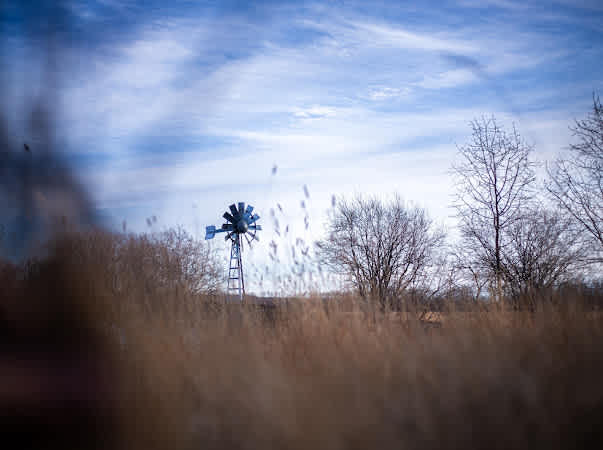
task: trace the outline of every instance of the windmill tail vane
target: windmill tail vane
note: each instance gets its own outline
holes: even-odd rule
[[[243,271],[242,258],[243,236],[249,245],[255,240],[260,241],[257,232],[261,230],[261,226],[256,223],[261,216],[253,213],[254,208],[250,205],[245,206],[245,202],[239,202],[238,205],[233,204],[229,206],[229,210],[223,214],[223,218],[227,220],[219,229],[214,226],[206,226],[205,240],[213,239],[217,233],[225,233],[225,241],[231,240],[231,250],[228,279],[227,288],[227,295],[236,294],[237,298],[242,301],[245,294],[245,289]]]

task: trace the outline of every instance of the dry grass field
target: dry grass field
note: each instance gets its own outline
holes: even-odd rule
[[[19,268],[2,266],[2,379],[3,424],[12,423],[12,434],[33,445],[60,448],[163,448],[255,449],[278,448],[305,449],[458,448],[601,448],[603,444],[603,316],[583,306],[580,298],[571,298],[527,312],[515,312],[498,305],[475,307],[473,311],[454,312],[454,305],[420,319],[411,312],[382,314],[347,296],[327,302],[312,298],[293,300],[269,310],[229,305],[191,290],[172,258],[160,258],[161,247],[131,236],[116,247],[116,238],[103,232],[59,241],[47,260]],[[43,400],[50,389],[55,391],[54,400]]]

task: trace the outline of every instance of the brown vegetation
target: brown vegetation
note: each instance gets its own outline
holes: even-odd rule
[[[539,304],[535,312],[514,312],[502,304],[477,306],[460,314],[449,301],[438,314],[424,313],[407,306],[402,312],[381,313],[355,297],[339,295],[327,301],[312,298],[284,301],[267,315],[264,310],[222,304],[218,299],[188,288],[178,265],[169,266],[170,259],[153,257],[166,249],[143,238],[128,237],[126,245],[116,245],[122,237],[94,233],[57,242],[51,259],[18,268],[5,266],[3,281],[1,303],[4,313],[2,330],[20,330],[12,335],[15,343],[27,336],[47,353],[49,348],[73,348],[62,361],[82,361],[86,353],[93,362],[79,377],[96,380],[89,389],[99,394],[82,403],[100,434],[84,434],[98,444],[108,432],[128,448],[544,448],[581,448],[603,444],[603,351],[603,316],[580,301],[579,294],[552,296],[558,301]],[[82,447],[82,441],[69,441],[79,428],[61,429],[61,448]],[[5,347],[2,368],[8,367],[18,349]],[[49,414],[78,417],[82,414],[65,406]],[[33,434],[42,426],[24,414],[23,422]],[[47,339],[61,329],[65,338],[53,343]],[[112,421],[102,417],[97,411],[111,411]],[[71,335],[79,345],[65,347]],[[75,428],[77,420],[65,422]]]

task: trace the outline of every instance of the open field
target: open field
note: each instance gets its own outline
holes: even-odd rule
[[[421,2],[383,1],[0,0],[0,449],[243,450],[603,449],[603,118],[601,62],[603,55],[603,1],[462,0]]]
[[[308,297],[270,310],[223,305],[218,299],[192,293],[175,273],[155,266],[148,247],[133,242],[124,255],[111,253],[111,237],[100,234],[88,239],[63,241],[46,262],[32,264],[25,269],[3,266],[3,295],[4,369],[11,369],[10,362],[45,357],[41,364],[53,375],[63,366],[81,368],[68,373],[84,385],[77,408],[67,401],[55,403],[51,409],[31,401],[17,418],[29,433],[48,434],[63,448],[80,447],[89,441],[106,443],[107,436],[114,436],[113,446],[128,448],[330,448],[601,448],[603,433],[603,316],[582,306],[578,298],[539,308],[536,312],[513,312],[501,307],[459,312],[429,312],[420,321],[416,312],[381,313],[364,306],[358,299],[348,297],[328,303]],[[35,377],[12,379],[17,387],[38,385]],[[63,417],[50,430],[44,415]],[[17,362],[12,372],[19,374],[31,367]],[[80,428],[84,411],[91,429]],[[112,271],[116,260],[121,261],[119,274]],[[5,402],[20,402],[2,392]],[[52,386],[52,377],[46,378],[46,386]],[[43,413],[30,415],[37,407]],[[162,280],[158,274],[172,274]]]

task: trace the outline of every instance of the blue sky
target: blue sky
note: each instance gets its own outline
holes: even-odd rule
[[[55,118],[63,156],[90,194],[97,212],[109,226],[119,226],[124,219],[131,230],[146,230],[146,217],[157,216],[156,229],[180,224],[201,235],[205,225],[221,223],[220,216],[228,204],[241,200],[254,204],[266,220],[265,238],[255,255],[263,259],[273,232],[269,210],[274,209],[282,227],[289,223],[291,235],[311,240],[319,235],[333,194],[366,192],[384,196],[397,191],[406,199],[428,208],[436,220],[449,224],[451,181],[447,172],[459,144],[468,140],[470,119],[491,114],[507,127],[514,123],[542,161],[551,158],[570,143],[569,124],[589,110],[592,93],[603,86],[600,64],[603,54],[603,4],[596,1],[533,2],[509,0],[413,2],[287,2],[197,1],[145,2],[102,0],[94,2],[65,2],[69,30],[60,36],[60,55],[55,68],[59,107]],[[11,90],[4,102],[13,106],[15,129],[27,134],[19,118],[19,107],[35,96],[43,77],[43,39],[23,38],[23,15],[33,23],[44,23],[45,8],[11,9],[6,16],[4,52],[14,62],[4,75]],[[307,185],[311,197],[306,200],[302,186]],[[306,231],[304,216],[309,215],[311,227]]]

